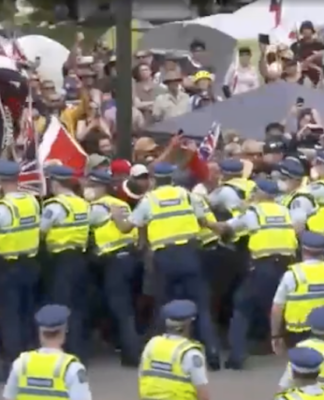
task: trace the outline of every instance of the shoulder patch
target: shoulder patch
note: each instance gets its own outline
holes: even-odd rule
[[[313,183],[309,185],[310,190],[315,190],[313,191],[320,190],[324,189],[324,186],[321,184],[315,183]]]
[[[195,354],[197,355],[194,355],[192,359],[193,362],[193,366],[196,368],[201,368],[203,365],[203,360],[202,356]]]
[[[43,218],[47,219],[51,219],[52,218],[54,213],[53,212],[51,209],[45,209],[43,215],[42,214]]]
[[[82,384],[88,382],[87,374],[85,369],[80,369],[77,373],[78,378],[79,382],[80,383]]]
[[[294,199],[290,206],[291,209],[296,209],[301,208],[301,201],[297,199],[295,201]]]

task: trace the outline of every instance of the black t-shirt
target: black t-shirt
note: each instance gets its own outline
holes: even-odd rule
[[[303,61],[304,60],[313,54],[314,51],[319,51],[324,49],[324,45],[321,41],[315,40],[308,42],[310,41],[305,41],[302,39],[296,42],[295,42],[291,45],[291,49],[296,57],[299,61]]]

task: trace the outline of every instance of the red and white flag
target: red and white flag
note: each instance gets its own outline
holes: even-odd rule
[[[42,140],[39,146],[38,153],[40,165],[43,166],[54,161],[60,164],[71,168],[75,170],[76,176],[80,176],[83,174],[87,164],[88,156],[87,154],[74,138],[68,133],[57,117],[53,116],[42,138]]]
[[[270,0],[270,4],[269,9],[270,12],[274,13],[274,22],[275,28],[279,26],[281,24],[282,14],[282,6],[283,0]]]

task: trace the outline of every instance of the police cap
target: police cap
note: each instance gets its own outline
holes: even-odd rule
[[[93,182],[97,182],[103,184],[109,184],[111,181],[111,177],[112,177],[111,173],[109,169],[94,169],[89,172],[87,177],[88,177],[89,180]]]
[[[50,165],[45,168],[45,172],[46,176],[52,179],[57,180],[68,180],[72,178],[75,172],[72,168],[61,165]]]
[[[39,328],[46,331],[55,331],[61,328],[67,324],[70,314],[70,310],[66,306],[55,304],[50,305],[46,305],[41,308],[35,315],[35,320]]]
[[[288,350],[288,357],[291,364],[292,370],[299,373],[304,374],[314,373],[319,371],[321,365],[324,360],[322,355],[317,351],[313,349],[306,347],[295,347],[295,348]]]
[[[154,169],[154,176],[157,177],[171,177],[176,168],[175,167],[175,166],[169,163],[164,162],[160,162],[160,163],[155,164]]]
[[[317,233],[310,231],[303,231],[300,236],[300,237],[302,248],[308,250],[312,252],[317,252],[321,253],[324,252],[324,236],[318,233]]]
[[[0,160],[0,179],[3,180],[9,180],[17,178],[20,172],[20,167],[18,163],[13,161],[4,160]]]
[[[272,196],[276,196],[278,195],[280,191],[279,190],[278,184],[274,181],[267,179],[256,179],[255,181],[257,189],[267,194]]]
[[[175,321],[184,321],[193,318],[197,315],[197,308],[194,302],[187,300],[174,300],[162,306],[162,312],[163,318]]]
[[[281,162],[279,166],[279,170],[282,175],[292,179],[301,179],[303,178],[305,174],[305,170],[301,163],[290,159],[285,159],[285,160]]]
[[[227,175],[231,175],[231,174],[235,175],[243,172],[244,165],[242,161],[234,159],[226,159],[222,161],[221,161],[219,165],[222,173]]]
[[[310,326],[312,333],[322,335],[324,334],[324,306],[313,309],[312,311],[311,311],[307,319],[307,325]]]

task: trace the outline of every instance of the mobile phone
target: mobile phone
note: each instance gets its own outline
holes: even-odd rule
[[[298,107],[302,107],[303,106],[305,102],[304,98],[300,97],[299,96],[296,100],[296,104]]]
[[[259,34],[258,36],[258,40],[260,44],[266,45],[270,45],[270,38],[268,34]]]
[[[181,128],[179,131],[178,129],[177,135],[181,135],[185,133],[184,132]]]

